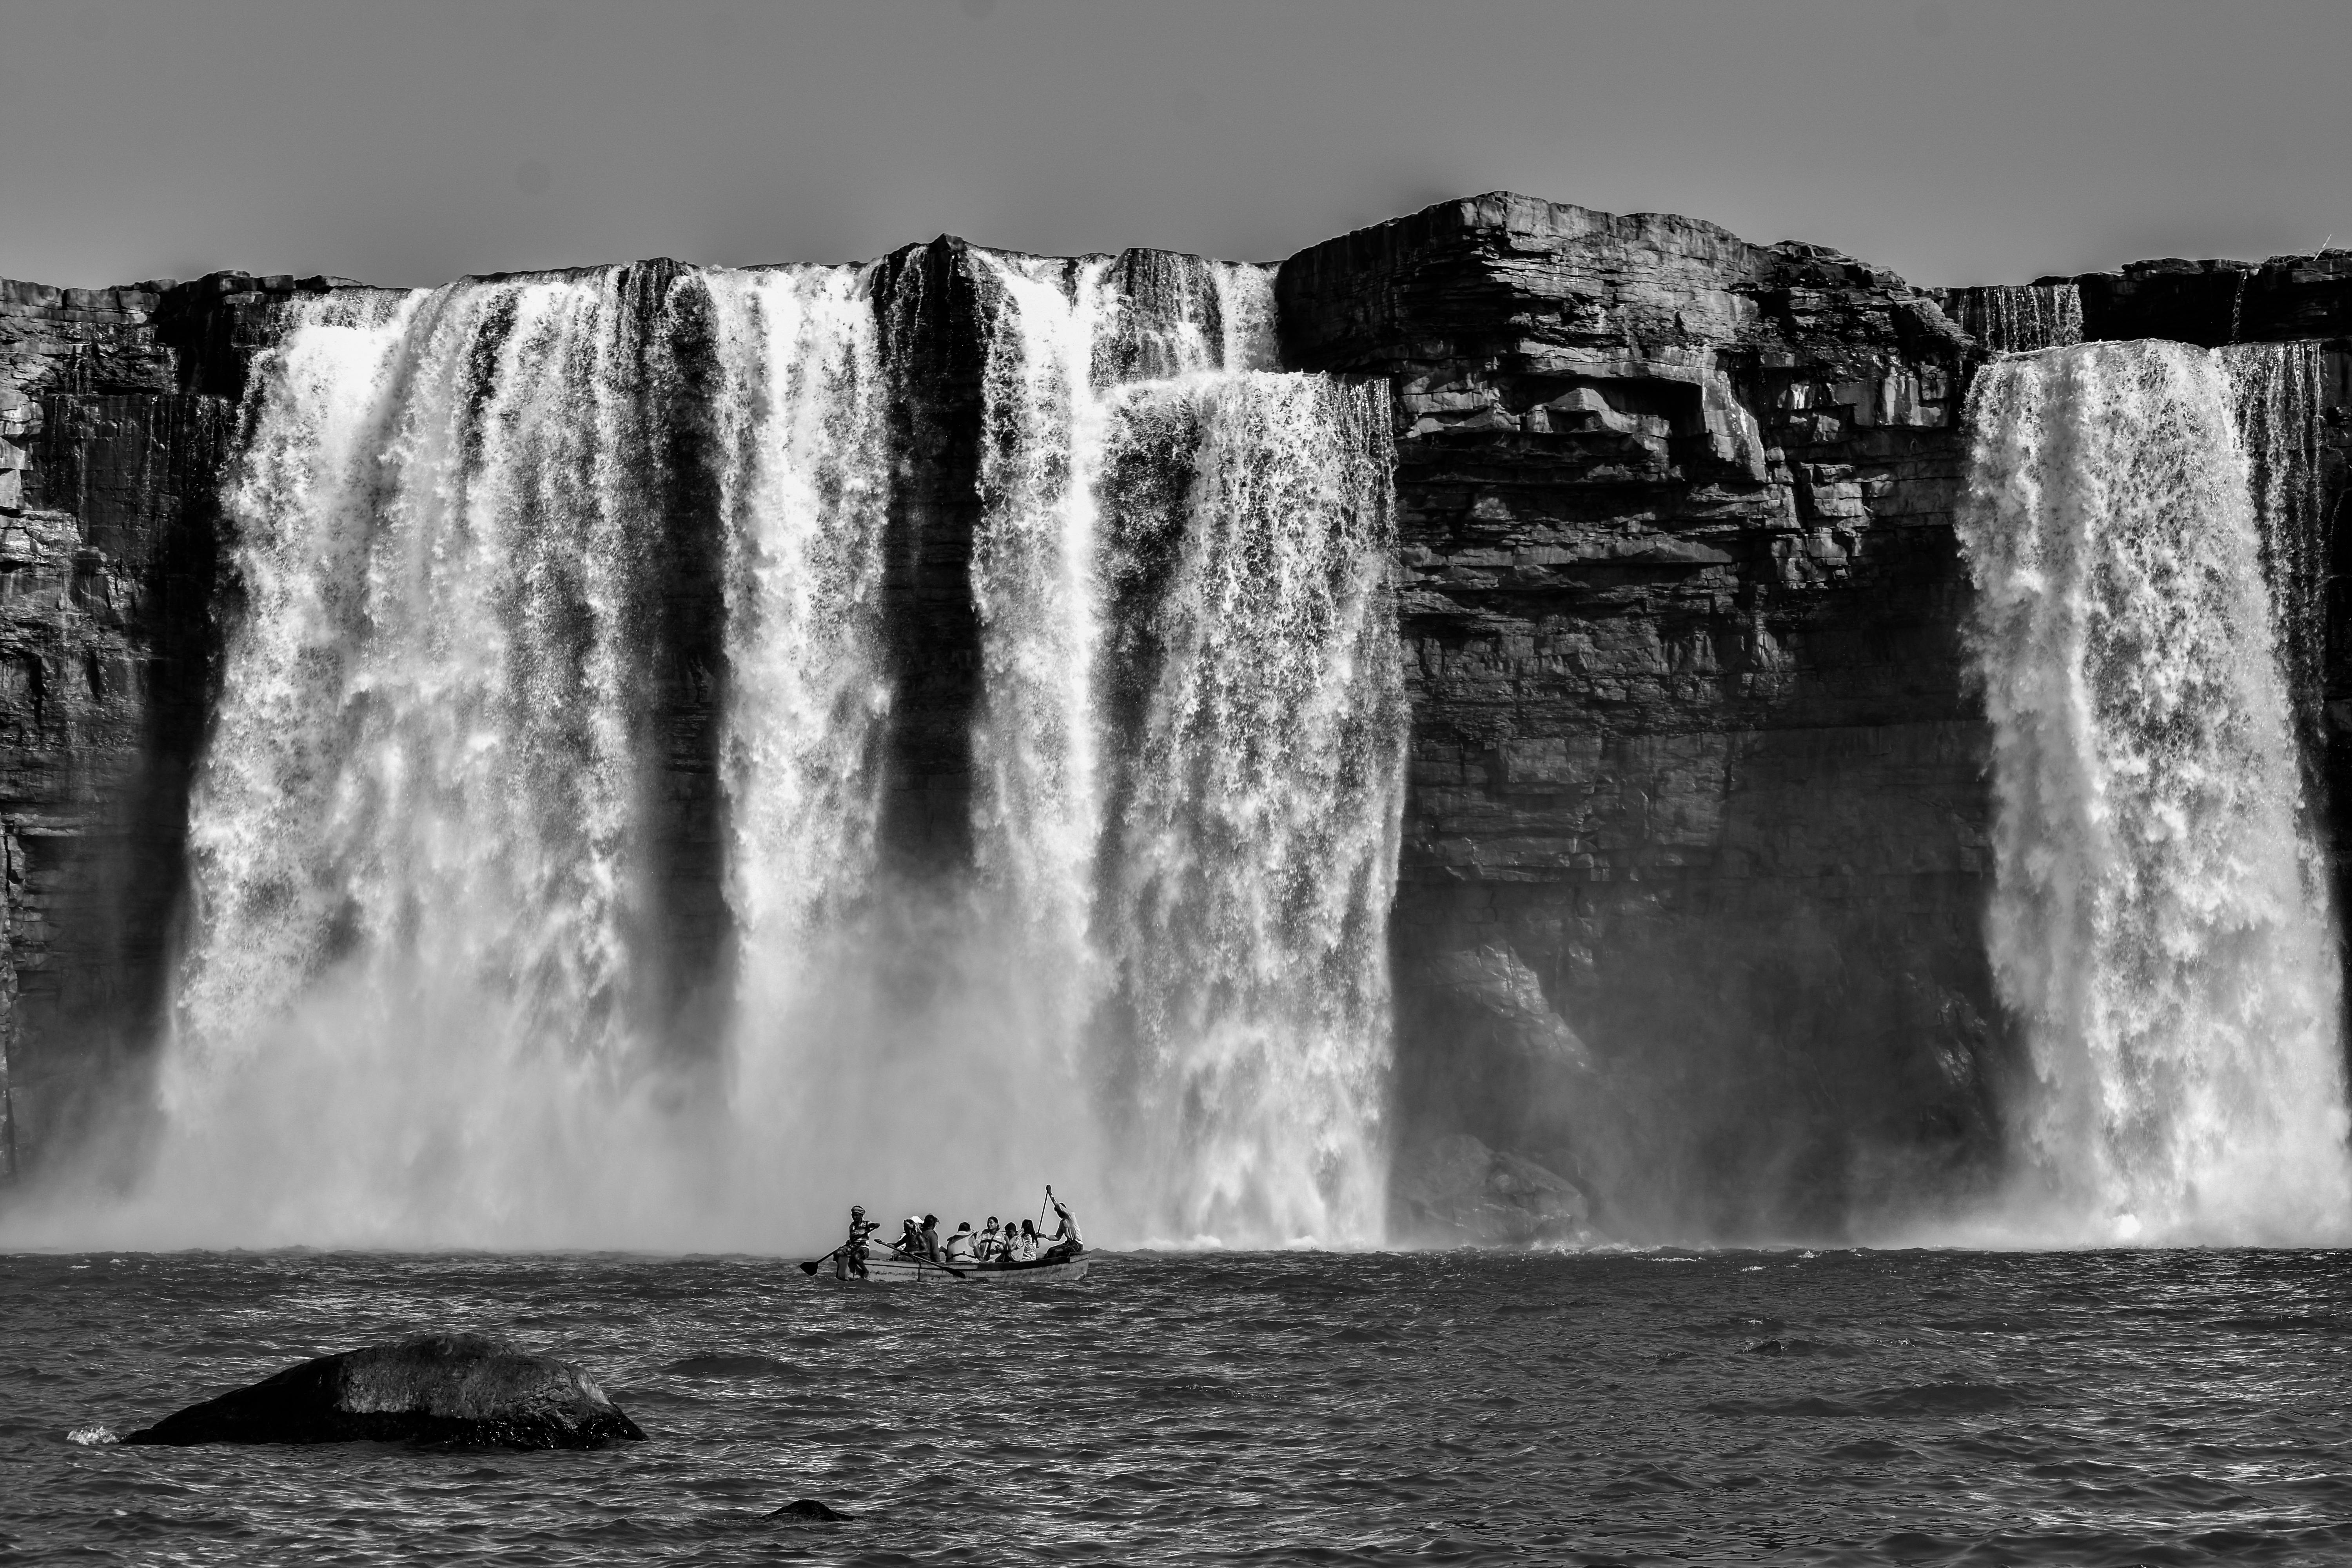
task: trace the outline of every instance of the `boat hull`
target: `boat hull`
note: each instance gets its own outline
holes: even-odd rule
[[[836,1254],[801,1264],[802,1270],[822,1282],[936,1287],[969,1283],[1003,1285],[1066,1283],[1085,1278],[1090,1261],[1085,1255],[1049,1262],[943,1265],[917,1262],[889,1255],[866,1258],[862,1277],[845,1267]]]

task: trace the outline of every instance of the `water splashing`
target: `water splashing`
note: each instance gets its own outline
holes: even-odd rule
[[[1996,982],[2029,1039],[2037,1083],[2021,1129],[2059,1235],[2081,1240],[2339,1240],[2352,1226],[2336,956],[2323,868],[2307,830],[2289,699],[2230,379],[2221,355],[2171,343],[2095,344],[2000,362],[1982,371],[1971,397],[1972,479],[1958,526],[1980,596],[1972,635],[1995,733],[1997,889],[1988,930]]]

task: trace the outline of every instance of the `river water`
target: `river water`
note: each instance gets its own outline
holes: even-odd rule
[[[1061,1289],[842,1289],[768,1258],[198,1253],[0,1256],[0,1560],[110,1562],[1446,1563],[2344,1563],[2352,1546],[2352,1268],[2342,1253],[2177,1250],[2031,1255],[1963,1252],[1103,1255],[1088,1280]],[[651,1436],[647,1443],[590,1454],[418,1450],[392,1446],[168,1449],[77,1447],[68,1431],[95,1422],[123,1431],[302,1358],[431,1327],[499,1331],[583,1363]],[[856,1517],[822,1525],[764,1517],[803,1497]]]

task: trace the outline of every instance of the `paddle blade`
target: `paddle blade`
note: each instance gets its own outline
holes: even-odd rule
[[[803,1261],[799,1264],[800,1270],[806,1275],[813,1276],[817,1272],[818,1265],[816,1261]]]

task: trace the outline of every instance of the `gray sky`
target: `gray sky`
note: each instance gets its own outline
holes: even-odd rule
[[[1533,0],[0,0],[0,276],[89,285],[236,267],[420,285],[474,271],[667,256],[714,262],[862,258],[945,230],[994,245],[1059,253],[1146,245],[1262,259],[1447,196],[1504,187],[1615,211],[1669,210],[1713,219],[1754,240],[1801,238],[1839,247],[1929,284],[2017,279],[2158,255],[2263,255],[2352,240],[2352,2],[2174,5],[2162,0],[1764,0],[1579,5]]]

